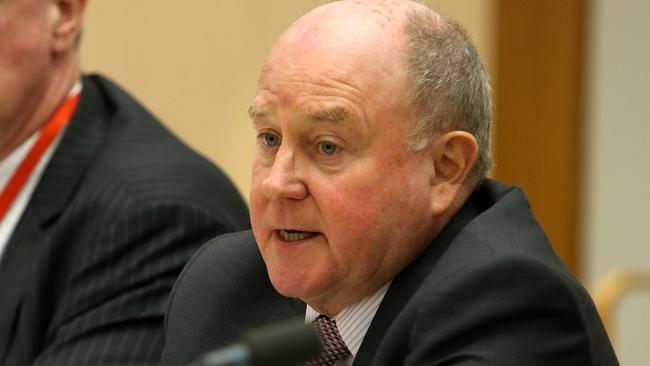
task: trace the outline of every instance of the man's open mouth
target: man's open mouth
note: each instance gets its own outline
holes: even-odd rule
[[[298,231],[288,230],[279,230],[279,235],[282,240],[285,241],[291,242],[296,241],[303,240],[313,236],[315,236],[319,233],[311,232]]]

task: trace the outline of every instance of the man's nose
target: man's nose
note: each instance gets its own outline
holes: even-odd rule
[[[297,168],[296,152],[290,147],[285,145],[280,147],[276,154],[268,176],[265,177],[262,183],[262,190],[265,196],[269,199],[289,199],[300,200],[306,198],[308,194],[307,188]]]

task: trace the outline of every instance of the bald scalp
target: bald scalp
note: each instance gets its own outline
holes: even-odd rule
[[[360,47],[364,44],[370,45],[380,41],[387,42],[405,35],[403,28],[403,16],[401,20],[394,7],[386,7],[374,2],[360,1],[336,1],[313,9],[292,24],[276,43],[275,48],[289,44],[293,47],[311,47],[313,51],[323,47],[337,48],[352,47]],[[398,46],[396,42],[391,46]]]
[[[384,24],[394,22],[404,21],[405,15],[410,12],[424,12],[433,17],[439,19],[443,19],[437,13],[430,8],[420,3],[406,0],[341,0],[337,1],[333,1],[313,10],[325,10],[336,7],[347,10],[354,8],[367,12],[373,15],[376,21]]]
[[[349,0],[328,3],[311,10],[294,22],[278,40],[270,52],[260,76],[261,81],[270,71],[281,72],[285,69],[297,68],[302,66],[317,69],[325,74],[330,66],[333,72],[347,68],[356,74],[362,73],[375,76],[377,80],[380,75],[389,76],[372,87],[390,88],[401,87],[409,84],[407,61],[408,34],[406,28],[407,14],[415,10],[431,12],[431,16],[438,16],[429,9],[419,4],[408,1],[384,0],[379,1]]]
[[[381,28],[392,27],[395,29],[402,29],[406,21],[407,14],[414,12],[424,13],[432,19],[442,21],[444,20],[441,16],[430,8],[419,3],[411,1],[397,0],[340,0],[330,2],[315,8],[309,11],[289,27],[285,34],[290,33],[295,27],[300,28],[308,24],[318,24],[329,19],[342,19],[357,20],[356,27],[364,23],[367,25],[373,23]],[[356,33],[349,33],[347,37],[354,37]]]

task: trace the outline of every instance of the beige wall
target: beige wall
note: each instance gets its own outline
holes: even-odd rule
[[[85,22],[84,37],[81,49],[82,65],[85,71],[98,71],[111,77],[129,90],[186,142],[221,166],[234,181],[244,196],[248,196],[250,175],[249,168],[254,146],[254,135],[245,111],[254,94],[257,76],[265,57],[273,42],[291,22],[320,0],[188,0],[182,1],[160,0],[89,0]],[[484,55],[489,69],[494,69],[492,59],[492,28],[493,0],[440,0],[431,2],[445,13],[456,18],[468,28]]]
[[[611,271],[624,269],[650,272],[650,240],[648,236],[650,193],[650,93],[648,89],[650,82],[650,44],[647,39],[650,32],[650,2],[643,0],[595,0],[592,4],[590,26],[588,69],[587,128],[586,165],[584,223],[586,277],[590,286]],[[634,366],[647,366],[650,362],[650,292],[630,292],[620,303],[615,316],[618,325],[612,331],[617,340],[617,349],[621,365]]]

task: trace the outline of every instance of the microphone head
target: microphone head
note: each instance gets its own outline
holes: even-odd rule
[[[305,324],[303,319],[297,319],[257,329],[250,332],[245,335],[243,341],[251,348],[251,366],[271,366],[292,365],[318,357],[322,350],[321,342],[314,324]]]

